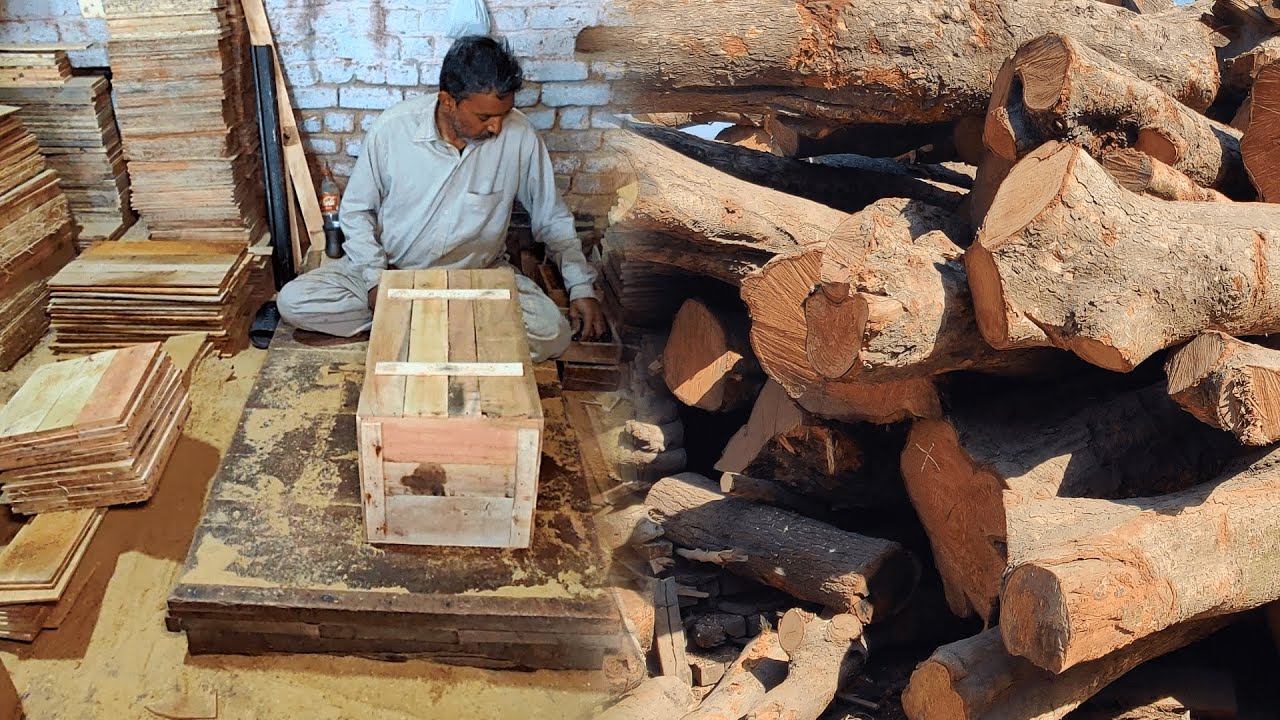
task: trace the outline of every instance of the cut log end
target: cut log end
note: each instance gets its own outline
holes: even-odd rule
[[[866,323],[865,304],[847,297],[838,300],[820,288],[803,301],[806,327],[806,352],[811,367],[822,376],[829,378],[840,378],[857,367],[863,334]]]
[[[1026,657],[1034,663],[1054,673],[1061,673],[1068,665],[1064,657],[1070,633],[1069,609],[1064,602],[1065,590],[1058,576],[1050,569],[1030,564],[1017,566],[1009,576],[1002,598],[1002,607],[999,627],[1006,648],[1011,654]]]
[[[1243,444],[1259,446],[1268,445],[1280,438],[1280,352],[1240,341],[1221,332],[1204,332],[1172,354],[1166,364],[1169,395],[1185,410],[1204,423],[1230,431]]]
[[[750,402],[761,378],[757,364],[748,344],[747,333],[738,320],[715,312],[700,300],[690,299],[683,304],[674,318],[670,335],[663,356],[663,375],[669,388],[679,400],[687,405],[710,411],[732,410]]]
[[[1203,333],[1172,355],[1166,366],[1166,374],[1168,378],[1168,390],[1170,395],[1176,396],[1199,384],[1219,365],[1227,348],[1225,338],[1217,333]]]
[[[961,696],[956,692],[955,683],[945,665],[932,659],[921,664],[912,674],[901,699],[904,713],[913,720],[971,720],[975,718]]]
[[[1251,95],[1247,129],[1241,141],[1241,153],[1248,173],[1263,200],[1267,202],[1280,202],[1280,164],[1277,160],[1277,141],[1280,137],[1280,91],[1280,63],[1273,63],[1262,68],[1255,79]]]
[[[1027,107],[1037,110],[1047,110],[1062,100],[1065,93],[1069,69],[1074,58],[1071,46],[1064,36],[1056,34],[1046,34],[1022,46],[1016,56],[1016,69],[1022,81],[1023,102]]]
[[[1143,128],[1138,134],[1134,147],[1138,150],[1168,165],[1176,165],[1182,158],[1181,142],[1177,142],[1156,129],[1152,128]]]

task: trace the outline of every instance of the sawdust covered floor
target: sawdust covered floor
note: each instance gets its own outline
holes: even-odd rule
[[[397,663],[328,655],[188,656],[185,636],[164,629],[165,603],[201,513],[207,488],[233,435],[243,407],[266,353],[250,349],[231,359],[206,358],[192,379],[192,414],[156,495],[147,504],[110,510],[79,569],[94,573],[62,627],[42,633],[33,644],[0,641],[0,655],[22,696],[30,720],[56,720],[156,718],[144,706],[185,694],[196,698],[216,691],[219,718],[265,720],[304,718],[308,720],[442,718],[474,720],[497,718],[584,719],[603,697],[599,676],[583,672],[508,672],[448,666],[421,660]],[[37,367],[53,360],[46,339],[11,371],[0,374],[0,400],[7,400]]]

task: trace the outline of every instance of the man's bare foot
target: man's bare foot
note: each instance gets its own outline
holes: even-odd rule
[[[342,337],[300,329],[294,329],[293,334],[294,341],[302,345],[314,347],[323,347],[353,344],[367,341],[369,337],[369,332],[363,332],[351,337]]]

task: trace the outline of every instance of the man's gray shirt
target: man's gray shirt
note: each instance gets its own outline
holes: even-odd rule
[[[505,243],[513,200],[518,199],[529,212],[534,239],[546,245],[550,256],[559,266],[571,299],[594,296],[595,271],[586,261],[574,227],[574,218],[557,191],[551,160],[539,135],[522,113],[513,109],[504,119],[502,130],[496,137],[457,149],[438,135],[435,119],[436,94],[404,101],[381,114],[366,134],[361,152],[343,196],[339,214],[345,235],[344,260],[363,281],[366,292],[378,284],[381,271],[391,266],[399,268],[491,268],[508,262]]]

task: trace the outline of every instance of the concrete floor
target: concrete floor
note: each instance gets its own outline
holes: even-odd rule
[[[386,720],[429,718],[480,720],[504,718],[573,719],[591,717],[593,707],[603,700],[603,682],[597,674],[578,672],[513,672],[454,667],[421,660],[398,663],[333,656],[188,656],[185,636],[164,629],[165,601],[188,548],[211,479],[230,440],[265,353],[251,349],[229,359],[207,358],[196,371],[192,383],[193,411],[157,493],[147,504],[108,511],[80,569],[94,573],[62,628],[45,632],[33,643],[0,642],[0,659],[11,674],[30,720],[128,719],[158,717],[145,707],[184,697],[207,700],[216,693],[219,718],[320,720],[352,718]],[[52,360],[47,338],[11,371],[0,374],[0,400],[7,400],[36,367]]]

